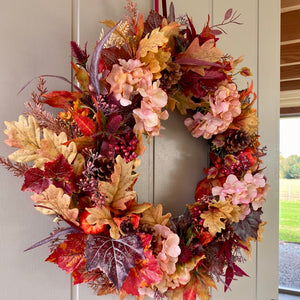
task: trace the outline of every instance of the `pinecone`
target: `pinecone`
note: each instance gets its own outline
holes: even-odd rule
[[[224,145],[225,150],[229,153],[235,153],[243,150],[249,146],[251,142],[251,138],[250,135],[243,131],[235,131],[231,133],[225,138],[225,147]]]
[[[113,158],[108,158],[104,156],[99,155],[98,157],[96,154],[96,157],[92,156],[88,162],[87,165],[87,172],[89,172],[90,176],[100,180],[101,181],[106,181],[110,180],[111,175],[113,171],[114,166],[114,162]]]
[[[177,84],[180,79],[182,75],[182,73],[180,70],[180,65],[176,63],[168,61],[167,66],[163,73],[163,75],[160,79],[162,88],[165,89],[170,89],[173,85]]]

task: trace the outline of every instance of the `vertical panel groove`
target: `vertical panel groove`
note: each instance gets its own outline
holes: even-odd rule
[[[153,165],[152,166],[151,170],[152,174],[150,174],[149,179],[149,184],[148,189],[149,193],[152,192],[152,194],[151,196],[150,194],[148,199],[151,199],[152,204],[155,204],[155,182],[156,184],[155,177],[155,137],[153,137],[152,143],[152,147],[149,149],[152,150],[152,157],[151,155],[152,161],[151,161],[150,159],[149,166]],[[152,182],[151,180],[152,177]],[[152,185],[152,190],[151,188]],[[152,164],[150,163],[152,162]]]
[[[257,78],[256,82],[257,88],[257,116],[259,119],[259,106],[260,96],[259,81],[260,83],[259,77],[260,71],[259,73],[260,59],[260,53],[259,49],[260,43],[259,33],[260,23],[259,4],[259,0],[257,0]],[[257,240],[256,242],[256,260],[255,283],[255,299],[257,300],[258,298],[258,253],[258,248],[259,246]]]
[[[80,42],[80,14],[79,16],[80,8],[80,0],[71,0],[71,40],[76,42],[78,45]],[[79,300],[79,285],[74,285],[73,282],[72,276],[70,275],[71,279],[70,282],[70,300]],[[71,66],[71,80],[74,84],[73,80],[74,76],[73,68]],[[73,61],[73,57],[71,52],[72,63]]]

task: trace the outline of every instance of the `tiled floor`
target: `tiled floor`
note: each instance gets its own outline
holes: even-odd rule
[[[300,296],[289,295],[287,294],[279,294],[278,300],[300,300]]]

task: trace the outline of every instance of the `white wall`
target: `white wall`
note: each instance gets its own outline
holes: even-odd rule
[[[174,0],[177,15],[188,12],[200,32],[210,13],[215,24],[221,21],[226,10],[232,8],[240,12],[243,25],[231,25],[226,28],[228,35],[221,36],[220,48],[236,57],[245,54],[245,65],[250,67],[254,75],[253,79],[258,98],[259,130],[261,144],[268,146],[268,155],[264,159],[268,181],[272,188],[264,209],[264,219],[268,222],[264,235],[264,242],[253,246],[253,260],[246,263],[246,272],[252,277],[240,279],[232,284],[232,291],[224,294],[221,286],[218,292],[213,292],[213,300],[266,300],[277,299],[278,273],[278,159],[279,85],[279,34],[280,0]],[[23,103],[29,96],[34,84],[30,85],[21,95],[15,96],[26,81],[41,74],[55,74],[70,77],[70,59],[69,40],[78,40],[83,45],[88,40],[90,53],[102,27],[97,21],[111,18],[118,20],[124,11],[125,0],[32,0],[20,1],[1,1],[0,36],[1,40],[0,55],[2,59],[0,81],[1,98],[0,105],[0,120],[15,120],[23,110]],[[52,227],[51,220],[40,214],[33,209],[29,195],[20,191],[21,182],[4,170],[0,168],[0,232],[2,240],[0,244],[0,299],[28,299],[85,300],[98,299],[87,287],[71,288],[70,278],[54,265],[42,261],[47,257],[48,251],[46,246],[23,254],[23,249],[48,235]],[[193,186],[202,175],[202,169],[207,163],[207,151],[205,143],[195,140],[188,135],[182,125],[182,118],[174,114],[167,123],[162,138],[157,138],[144,155],[138,189],[143,201],[163,202],[167,211],[172,211],[174,215],[183,211],[184,203],[193,201]],[[138,0],[139,9],[146,13],[154,5],[152,0]],[[66,89],[69,87],[58,80],[49,80],[49,89]],[[6,136],[1,133],[0,153],[6,156],[10,150],[2,142]]]

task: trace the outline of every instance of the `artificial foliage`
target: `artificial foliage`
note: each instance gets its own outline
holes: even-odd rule
[[[251,82],[244,90],[239,90],[236,83],[237,76],[251,76],[248,67],[237,68],[242,60],[223,53],[216,45],[226,24],[238,23],[238,14],[231,9],[226,12],[223,21],[214,27],[209,27],[209,20],[199,34],[188,16],[175,17],[174,6],[170,6],[169,15],[163,16],[153,10],[146,17],[137,11],[136,4],[127,0],[127,14],[119,23],[109,20],[102,22],[110,28],[98,41],[91,56],[75,42],[70,42],[74,60],[72,65],[77,83],[70,91],[47,91],[44,78],[39,79],[37,90],[25,105],[26,109],[17,121],[6,121],[6,145],[17,149],[7,158],[1,157],[0,163],[16,176],[24,177],[23,191],[31,192],[34,206],[41,213],[53,216],[57,226],[50,235],[26,250],[49,243],[51,252],[46,261],[54,263],[65,272],[72,274],[74,284],[88,283],[98,295],[119,294],[122,299],[127,296],[178,299],[209,299],[210,287],[216,288],[216,282],[222,282],[226,291],[235,277],[248,276],[239,266],[251,252],[251,241],[261,241],[264,223],[261,219],[262,207],[269,187],[262,172],[261,158],[265,153],[258,140],[258,120],[254,106],[256,96]],[[187,205],[184,214],[172,217],[170,213],[163,212],[163,204],[142,203],[143,195],[137,195],[134,189],[139,173],[140,157],[145,150],[145,139],[150,144],[152,137],[163,138],[162,123],[174,109],[187,116],[183,125],[193,137],[205,139],[209,145],[210,165],[195,188],[195,202]],[[58,110],[55,116],[46,110],[48,105]]]

